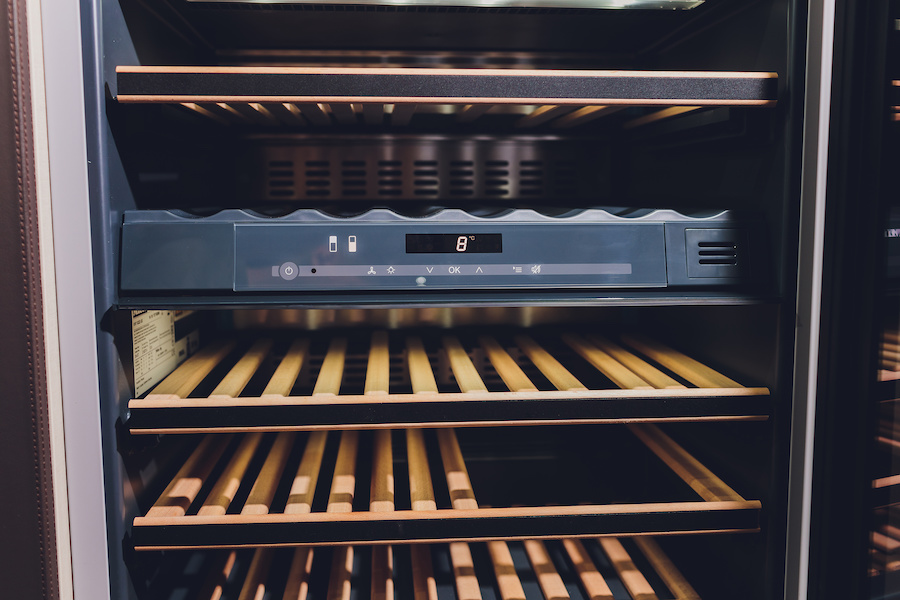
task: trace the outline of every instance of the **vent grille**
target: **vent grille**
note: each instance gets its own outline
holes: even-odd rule
[[[268,161],[268,176],[267,183],[268,195],[272,198],[293,198],[296,194],[296,190],[294,166],[293,161]]]
[[[578,200],[597,197],[603,189],[597,167],[601,162],[596,155],[573,146],[554,148],[556,155],[560,150],[576,156],[567,159],[545,158],[546,148],[524,144],[519,148],[508,145],[481,148],[471,144],[449,142],[437,148],[433,145],[397,149],[392,145],[353,147],[272,146],[262,148],[264,172],[262,184],[255,187],[266,201],[339,200],[437,200],[486,199],[494,201]]]
[[[748,238],[746,230],[738,228],[685,229],[685,235],[688,270],[688,276],[692,278],[711,278],[745,277],[749,273],[748,250]]]

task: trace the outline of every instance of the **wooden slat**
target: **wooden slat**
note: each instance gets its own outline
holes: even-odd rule
[[[391,430],[377,430],[374,435],[374,442],[369,511],[374,512],[389,512],[395,510],[395,499],[392,444]]]
[[[270,548],[259,548],[255,552],[237,600],[264,600],[267,590],[267,582],[273,556],[274,550]]]
[[[570,597],[563,581],[556,569],[543,542],[535,540],[525,540],[524,546],[533,570],[546,600],[568,600]]]
[[[682,114],[700,109],[700,106],[675,106],[655,111],[646,115],[627,121],[623,125],[623,129],[630,129],[653,123],[662,120]]]
[[[198,515],[202,516],[217,515],[224,515],[231,504],[243,480],[250,462],[257,450],[264,434],[256,432],[246,434],[233,455],[208,496],[199,510]]]
[[[372,334],[370,350],[367,368],[364,393],[368,395],[373,394],[389,394],[390,370],[390,359],[388,334],[384,331],[377,331]]]
[[[449,549],[451,561],[453,568],[455,586],[458,600],[482,600],[480,588],[475,572],[474,563],[469,545],[463,542],[454,542],[449,544]]]
[[[411,566],[414,596],[412,600],[439,600],[437,590],[436,580],[433,574],[432,560],[430,546],[423,544],[410,545],[411,561]]]
[[[709,367],[675,350],[641,335],[626,335],[621,338],[627,344],[698,387],[705,388],[739,388],[743,386]]]
[[[364,120],[367,125],[378,126],[384,124],[385,111],[384,104],[376,103],[365,103],[363,106],[363,114]]]
[[[581,356],[619,387],[626,389],[654,389],[651,385],[627,367],[619,362],[611,355],[589,343],[579,336],[572,334],[562,335],[563,340]]]
[[[529,391],[537,389],[518,365],[500,344],[493,338],[487,335],[479,336],[479,342],[486,353],[494,368],[511,391]]]
[[[455,432],[451,429],[439,429],[437,432],[440,450],[453,509],[479,509]],[[516,572],[507,543],[500,541],[491,541],[486,544],[491,557],[495,575],[502,600],[524,600],[524,592]]]
[[[180,517],[184,515],[196,497],[207,478],[219,460],[222,454],[232,439],[232,435],[209,435],[204,438],[176,474],[158,499],[147,513],[146,517]]]
[[[197,595],[197,600],[221,600],[224,594],[226,584],[236,563],[237,555],[237,551],[230,551],[221,554],[214,560],[214,564]]]
[[[181,103],[182,106],[194,113],[198,114],[215,121],[220,124],[227,126],[231,124],[231,120],[212,111],[208,108],[199,104],[187,102],[185,103]]]
[[[321,126],[328,126],[332,124],[330,116],[317,104],[313,103],[295,103],[303,115],[312,125]]]
[[[236,343],[232,341],[219,341],[207,346],[185,361],[151,391],[150,397],[160,395],[174,395],[185,399],[203,380],[231,351]]]
[[[423,432],[418,429],[406,429],[406,435],[411,507],[412,511],[437,510]]]
[[[304,125],[308,125],[309,121],[304,117],[302,112],[298,105],[286,101],[283,105],[292,115],[296,117],[299,123]]]
[[[289,433],[283,432],[278,434],[274,442],[246,501],[240,514],[267,514],[270,510],[271,504],[282,476],[296,435]]]
[[[248,103],[240,102],[232,103],[232,107],[243,116],[251,123],[264,126],[276,126],[280,124],[271,112],[264,108],[261,103],[253,102]]]
[[[524,335],[519,335],[514,338],[518,346],[551,383],[559,389],[564,391],[575,390],[584,390],[588,389],[557,360],[531,338]]]
[[[245,124],[247,123],[247,119],[239,112],[229,104],[222,102],[203,102],[198,104],[198,105],[214,114],[215,114],[232,123]]]
[[[393,567],[393,554],[391,546],[375,546],[372,550],[371,585],[370,600],[393,600],[394,596]]]
[[[414,103],[395,103],[390,120],[392,126],[405,126],[409,125],[411,118],[415,114],[418,105]]]
[[[639,536],[634,538],[636,544],[674,596],[674,600],[701,600],[699,595],[679,571],[653,538],[644,536]]]
[[[347,342],[346,338],[340,337],[336,337],[331,340],[327,353],[318,375],[316,383],[313,391],[313,395],[326,394],[335,395],[339,394],[342,380],[347,348]]]
[[[686,389],[684,385],[642,359],[618,345],[599,335],[591,335],[587,337],[592,343],[630,369],[642,379],[657,389]]]
[[[321,467],[327,439],[327,432],[318,431],[310,434],[299,466],[291,487],[285,509],[285,514],[301,514],[310,512]]]
[[[294,340],[264,390],[262,396],[274,395],[283,396],[289,395],[308,355],[308,351],[310,342],[307,338]]]
[[[341,439],[333,475],[332,483],[326,511],[330,513],[347,513],[352,512],[356,481],[355,472],[356,458],[358,446],[358,431],[344,431],[341,435]]]
[[[490,110],[494,106],[491,104],[472,104],[468,105],[464,105],[456,114],[457,121],[461,123],[467,123],[472,122]]]
[[[309,581],[311,572],[314,553],[313,549],[301,547],[294,550],[290,568],[288,574],[286,585],[282,600],[306,600],[308,595]]]
[[[706,398],[732,398],[769,396],[768,388],[705,388],[700,391],[696,388],[636,390],[611,389],[595,390],[551,390],[532,392],[488,391],[456,392],[421,392],[417,394],[404,394],[392,393],[377,397],[378,404],[415,404],[431,402],[472,402],[528,400],[564,400],[569,399],[592,400],[619,399],[668,399],[701,397]],[[372,398],[361,394],[348,394],[337,396],[331,395],[265,398],[241,398],[239,402],[202,398],[190,399],[189,406],[200,408],[226,408],[236,406],[258,407],[289,406],[336,406],[361,404],[372,405]],[[183,399],[166,396],[146,399],[132,399],[128,406],[133,409],[178,409],[187,405]],[[296,429],[305,429],[301,422]]]
[[[413,511],[432,511],[437,510],[423,432],[418,429],[406,429],[406,435],[411,507]],[[481,600],[480,588],[474,574],[474,565],[468,543],[450,543],[450,553],[458,599],[463,600]],[[427,546],[415,545],[413,549],[413,575],[416,600],[433,599],[436,595],[436,586],[432,572],[430,553]]]
[[[272,346],[272,340],[262,339],[254,343],[251,347],[216,387],[210,395],[211,398],[222,397],[238,397],[267,356]]]
[[[657,596],[647,580],[635,565],[622,544],[615,538],[605,537],[598,540],[633,600],[659,600]]]
[[[551,126],[557,128],[569,128],[582,125],[602,117],[610,115],[623,109],[623,106],[617,106],[602,105],[600,106],[586,106],[564,116],[551,123]]]
[[[707,502],[724,501],[743,501],[744,499],[711,471],[665,434],[656,426],[648,424],[628,424],[629,429],[673,471]]]
[[[437,393],[438,390],[434,374],[422,342],[418,337],[410,336],[406,340],[408,366],[413,392],[417,394],[428,393]]]
[[[636,504],[569,505],[558,506],[510,507],[421,511],[396,511],[388,516],[375,514],[364,511],[349,513],[314,512],[300,516],[294,514],[234,515],[203,517],[192,515],[173,517],[137,517],[132,521],[135,529],[145,527],[187,527],[228,525],[235,526],[262,524],[271,527],[280,524],[299,524],[316,526],[338,523],[349,530],[354,527],[363,528],[373,521],[389,520],[403,528],[407,522],[423,526],[438,521],[444,521],[442,527],[450,527],[453,522],[464,522],[476,519],[494,520],[517,519],[533,519],[537,520],[556,519],[567,517],[603,517],[607,515],[665,515],[665,519],[677,520],[681,514],[726,515],[734,511],[744,512],[740,526],[701,529],[706,532],[749,531],[757,530],[756,525],[747,525],[750,514],[761,509],[760,501],[698,501],[653,502]],[[363,537],[359,539],[345,539],[327,543],[331,545],[376,543]],[[453,537],[448,535],[446,541],[473,541],[485,538],[477,535]],[[165,549],[171,546],[139,545],[141,550]],[[306,542],[302,540],[290,540],[298,545],[319,545],[319,542]],[[555,537],[551,535],[529,535],[528,539],[544,539]],[[196,544],[178,542],[175,547],[195,547]],[[422,541],[428,538],[405,538],[409,542]],[[645,530],[640,533],[649,534],[662,532]],[[569,537],[587,537],[587,535],[574,534]],[[515,534],[510,538],[519,539]]]
[[[266,103],[262,105],[276,118],[283,124],[287,126],[303,126],[307,124],[300,111],[295,105],[275,102],[276,103]]]
[[[502,541],[490,541],[486,544],[492,560],[492,564],[501,600],[525,600],[525,593],[520,581],[507,543]]]
[[[459,387],[462,392],[475,392],[488,391],[477,370],[457,338],[451,335],[446,335],[442,337],[444,348],[448,356],[450,363],[451,369]]]
[[[614,596],[604,578],[597,569],[583,545],[579,540],[571,539],[564,539],[563,544],[571,562],[579,576],[581,583],[587,594],[589,600],[613,600]]]
[[[333,556],[332,568],[329,579],[327,595],[327,600],[351,600],[351,582],[354,554],[354,550],[352,546],[336,547]]]
[[[250,106],[265,118],[270,126],[281,126],[283,123],[269,107],[274,105],[270,104],[256,103],[251,103]],[[274,106],[278,106],[276,103]]]
[[[539,107],[529,114],[521,118],[515,123],[515,127],[520,128],[535,127],[567,114],[577,109],[577,106],[563,105],[545,105]]]
[[[352,104],[346,103],[330,103],[329,107],[332,113],[340,124],[349,125],[356,125],[358,122],[357,114]]]
[[[900,541],[890,536],[883,529],[880,531],[872,532],[871,537],[872,546],[881,551],[887,554],[892,554],[897,553],[900,548]]]
[[[455,432],[451,429],[438,429],[437,433],[440,451],[452,505],[454,509],[478,509],[473,490]]]
[[[900,353],[900,344],[896,341],[885,340],[881,343],[881,347],[882,351],[885,351],[895,353]]]

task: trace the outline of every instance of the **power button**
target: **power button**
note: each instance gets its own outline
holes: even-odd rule
[[[298,268],[296,264],[292,262],[284,262],[279,269],[279,274],[283,279],[288,281],[292,280],[297,277],[298,273]]]

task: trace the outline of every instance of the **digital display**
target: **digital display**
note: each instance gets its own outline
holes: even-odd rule
[[[502,253],[502,234],[495,233],[493,234],[406,234],[406,254],[451,254]]]

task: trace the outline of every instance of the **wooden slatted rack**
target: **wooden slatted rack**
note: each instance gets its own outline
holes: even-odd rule
[[[647,478],[681,480],[675,488],[662,485],[648,497],[632,503],[537,506],[504,505],[483,507],[476,501],[467,466],[453,429],[438,429],[435,435],[438,452],[428,453],[420,430],[408,430],[406,437],[410,509],[394,510],[392,435],[384,430],[362,438],[358,431],[275,434],[271,443],[262,443],[263,434],[205,435],[144,517],[134,518],[133,541],[137,550],[257,546],[375,545],[412,542],[579,538],[596,536],[757,530],[760,502],[744,499],[653,424],[632,424],[634,449],[617,442],[619,450],[642,456],[651,463]],[[510,561],[504,542],[489,543],[493,564],[500,580]],[[446,495],[438,498],[430,483],[439,453]],[[454,562],[461,571],[469,561],[463,546],[452,545]],[[339,436],[336,454],[324,464],[327,435]],[[368,476],[371,490],[368,503],[361,507],[357,492]],[[623,485],[597,465],[595,477],[606,485]],[[302,456],[293,468],[287,468],[285,456],[294,445]],[[542,545],[532,542],[528,547],[533,560],[542,560]],[[331,486],[327,501],[316,501],[316,489]],[[381,554],[382,565],[389,563],[389,555]]]
[[[210,344],[175,370],[143,399],[130,400],[128,427],[136,434],[396,428],[406,427],[572,423],[763,420],[769,413],[768,390],[763,387],[747,387],[670,347],[644,336],[624,335],[617,341],[605,335],[553,331],[545,334],[522,333],[461,336],[431,332],[374,332],[370,338],[352,343],[340,332],[312,344],[308,337],[275,344],[264,338],[240,349],[233,339]],[[195,398],[204,389],[212,391]]]
[[[117,68],[119,103],[176,103],[193,112],[223,124],[241,123],[262,126],[328,126],[332,125],[407,126],[416,114],[438,112],[452,114],[459,123],[470,123],[499,107],[518,107],[514,128],[526,129],[544,125],[562,129],[580,126],[628,107],[665,107],[624,123],[628,129],[703,107],[716,106],[773,106],[777,99],[777,74],[765,72],[614,71],[575,70],[301,67],[276,66],[226,67],[121,66]]]
[[[435,567],[432,555],[453,557],[453,550],[446,545],[425,545],[403,546],[398,553],[398,565],[381,573],[366,567],[366,562],[348,563],[347,577],[326,579],[318,574],[330,568],[339,554],[305,548],[282,550],[263,548],[248,552],[235,550],[210,553],[203,558],[198,573],[192,573],[190,578],[198,580],[196,600],[208,600],[224,597],[230,592],[240,600],[249,600],[263,597],[284,600],[298,600],[310,597],[325,597],[346,600],[364,592],[360,588],[368,578],[373,587],[387,587],[416,600],[437,600],[440,596],[464,600],[480,600],[492,592],[505,600],[525,600],[528,595],[520,589],[511,595],[495,574],[483,573],[477,577],[474,568],[464,571],[453,567],[451,572],[441,572],[440,562]],[[511,544],[514,563],[508,576],[531,587],[537,585],[544,597],[553,600],[614,600],[623,591],[640,600],[700,600],[698,594],[653,538],[645,537],[633,541],[605,538],[598,541],[567,539],[549,544],[553,557],[546,548],[536,553],[532,545],[545,543],[530,541]],[[182,560],[163,572],[168,582],[185,586]],[[419,551],[427,554],[428,563],[418,562]]]

